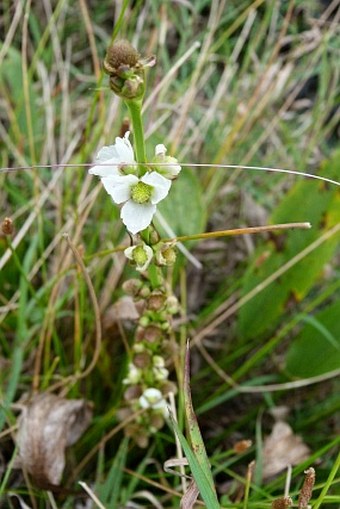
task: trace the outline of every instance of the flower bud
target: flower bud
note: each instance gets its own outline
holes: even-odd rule
[[[154,325],[150,325],[144,329],[144,338],[147,342],[152,343],[154,343],[160,341],[162,337],[163,333],[160,327]]]
[[[129,401],[137,399],[141,396],[142,392],[142,388],[141,387],[137,385],[133,385],[133,386],[128,387],[124,393],[124,399],[127,401]]]
[[[179,304],[178,300],[174,295],[170,295],[166,300],[166,308],[168,312],[172,315],[178,313],[179,309]]]
[[[138,279],[134,278],[125,281],[122,286],[123,290],[126,294],[134,297],[137,296],[142,286],[142,282]]]
[[[140,319],[139,321],[139,325],[143,327],[147,327],[149,325],[150,319],[147,315],[143,315]]]
[[[117,418],[119,421],[123,421],[127,419],[133,414],[133,410],[131,408],[127,407],[122,407],[124,408],[119,409],[116,414]]]
[[[162,144],[158,144],[155,149],[155,156],[152,161],[154,163],[161,163],[160,166],[156,166],[155,170],[166,178],[171,180],[176,178],[181,171],[181,167],[178,163],[177,159],[170,156],[166,156],[167,148]]]
[[[136,49],[126,40],[122,40],[115,42],[108,50],[104,62],[104,70],[110,77],[110,89],[119,96],[126,100],[134,100],[142,99],[145,91],[145,67],[154,65],[155,61],[153,57],[149,59],[142,59]]]
[[[165,302],[165,298],[164,294],[160,291],[159,290],[155,290],[149,295],[147,306],[149,310],[154,311],[160,311],[164,306]]]
[[[176,394],[177,392],[177,387],[175,383],[168,380],[162,385],[161,390],[163,396],[167,396],[170,393]]]
[[[139,296],[142,298],[147,298],[150,294],[150,289],[147,285],[143,285],[139,293]]]
[[[114,73],[120,66],[124,66],[134,68],[138,63],[140,56],[136,49],[131,45],[129,41],[123,39],[115,42],[112,46],[108,48],[104,62],[104,67],[105,71],[109,74]]]
[[[158,413],[156,414],[152,414],[150,417],[150,429],[151,433],[154,433],[163,427],[164,423],[164,418]]]
[[[133,359],[133,363],[139,368],[143,369],[148,367],[151,363],[151,358],[150,354],[145,351],[146,352],[142,352],[135,355]]]

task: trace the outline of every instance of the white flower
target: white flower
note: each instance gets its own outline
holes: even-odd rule
[[[161,411],[165,417],[168,415],[167,404],[162,394],[158,389],[154,388],[149,388],[144,391],[142,395],[139,399],[139,403],[141,407],[145,409],[150,408]]]
[[[157,367],[157,366],[152,368],[153,373],[156,381],[163,381],[167,379],[169,375],[169,371],[166,368],[162,367]]]
[[[181,170],[181,165],[177,164],[178,162],[176,158],[170,156],[166,156],[167,148],[162,144],[158,144],[155,149],[155,156],[153,162],[158,163],[167,163],[166,165],[157,167],[157,171],[165,177],[172,180],[177,177]]]
[[[120,166],[125,163],[128,164],[135,163],[133,149],[129,140],[129,132],[125,132],[124,138],[117,137],[115,145],[105,146],[98,152],[96,160],[97,165],[93,167],[89,170],[89,173],[96,175],[102,178],[117,175],[121,175]]]
[[[130,363],[128,369],[127,377],[123,379],[123,384],[127,385],[130,384],[134,384],[138,383],[140,379],[142,374],[141,369],[137,368],[133,363]]]
[[[116,204],[124,204],[121,210],[121,218],[128,230],[133,234],[143,230],[150,225],[158,203],[166,197],[171,186],[170,180],[181,170],[180,165],[173,165],[169,167],[157,168],[157,171],[147,172],[140,178],[136,177],[137,169],[137,164],[134,158],[134,153],[129,139],[129,132],[122,138],[117,137],[114,145],[103,147],[99,152],[96,159],[96,165],[90,169],[89,173],[100,177],[106,190]],[[165,162],[177,161],[173,158],[165,157],[165,145],[157,145],[156,154]]]
[[[129,231],[134,234],[145,229],[151,222],[156,209],[156,205],[167,196],[172,183],[157,172],[148,172],[140,178],[134,175],[127,175],[123,176],[117,175],[102,178],[102,182],[106,190],[110,195],[115,203],[120,204],[125,202],[121,210],[121,217],[123,222]]]
[[[156,355],[152,357],[153,366],[158,367],[164,367],[165,365],[165,363],[164,358],[158,355]]]
[[[143,243],[138,245],[126,248],[124,251],[125,256],[136,263],[136,270],[142,272],[146,270],[150,263],[153,257],[153,251],[151,247]]]

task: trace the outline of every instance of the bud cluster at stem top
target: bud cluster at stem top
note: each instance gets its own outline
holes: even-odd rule
[[[145,68],[154,65],[155,61],[154,56],[147,59],[142,58],[135,48],[126,40],[119,40],[109,47],[104,62],[104,70],[110,77],[110,89],[119,96],[126,100],[142,99],[145,91]]]

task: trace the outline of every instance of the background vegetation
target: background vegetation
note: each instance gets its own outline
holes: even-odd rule
[[[312,230],[211,240],[187,244],[196,262],[180,256],[171,278],[181,303],[181,317],[175,321],[176,343],[173,379],[182,382],[185,340],[191,337],[192,395],[222,507],[270,507],[273,499],[283,495],[285,472],[262,482],[263,461],[262,442],[274,425],[270,410],[284,404],[289,410],[288,423],[310,448],[309,457],[294,468],[291,495],[297,496],[305,468],[313,464],[318,476],[311,506],[338,507],[336,467],[338,382],[340,360],[339,299],[339,193],[335,185],[287,174],[220,168],[195,168],[195,163],[232,164],[291,169],[339,179],[340,152],[336,150],[339,131],[339,2],[262,0],[94,2],[88,0],[27,2],[3,0],[1,16],[3,39],[0,48],[0,161],[0,220],[10,216],[15,226],[12,236],[0,236],[0,396],[2,403],[0,440],[0,506],[12,507],[25,501],[31,507],[86,507],[74,493],[50,493],[31,484],[12,464],[17,410],[11,405],[33,389],[48,390],[93,402],[93,421],[83,437],[69,450],[62,489],[78,490],[78,480],[89,482],[105,507],[178,507],[181,495],[181,479],[162,470],[163,462],[176,455],[174,432],[166,426],[146,450],[139,449],[115,430],[126,360],[124,345],[131,335],[131,325],[114,304],[122,296],[121,281],[134,274],[122,255],[111,248],[125,242],[118,211],[84,165],[92,162],[98,149],[126,130],[126,109],[109,90],[101,65],[109,41],[116,36],[129,39],[143,55],[156,54],[158,65],[149,71],[144,115],[149,157],[157,143],[164,143],[179,161],[193,164],[183,171],[161,211],[177,235],[277,222],[311,221]],[[86,282],[63,235],[65,231],[82,254],[99,303],[104,335],[99,360],[88,376],[77,376],[88,367],[95,352],[95,315]],[[247,464],[256,457],[257,465],[248,497],[243,498]],[[240,455],[233,451],[235,442],[250,438],[254,444]],[[178,424],[184,429],[182,392],[178,397]]]

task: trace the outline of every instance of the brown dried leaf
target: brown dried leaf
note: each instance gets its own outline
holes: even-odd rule
[[[275,475],[285,469],[290,465],[296,465],[308,458],[309,454],[309,447],[304,443],[300,437],[294,434],[292,428],[286,423],[282,421],[279,421],[274,424],[272,432],[264,441],[263,454],[263,478],[265,479]]]
[[[180,502],[180,508],[183,509],[192,509],[194,506],[197,500],[198,496],[200,492],[195,481],[193,480],[192,480],[189,485]]]
[[[121,321],[131,321],[135,322],[141,316],[132,297],[128,296],[124,296],[116,301],[113,305],[108,308],[105,313],[103,319],[103,323],[104,329],[108,329],[118,322]]]
[[[52,394],[43,393],[34,397],[26,404],[22,406],[22,412],[18,420],[18,430],[16,441],[19,450],[18,461],[16,465],[26,470],[32,477],[36,484],[42,487],[46,485],[59,485],[61,480],[65,464],[65,448],[73,444],[77,441],[88,426],[92,417],[92,405],[84,400],[67,400]]]

